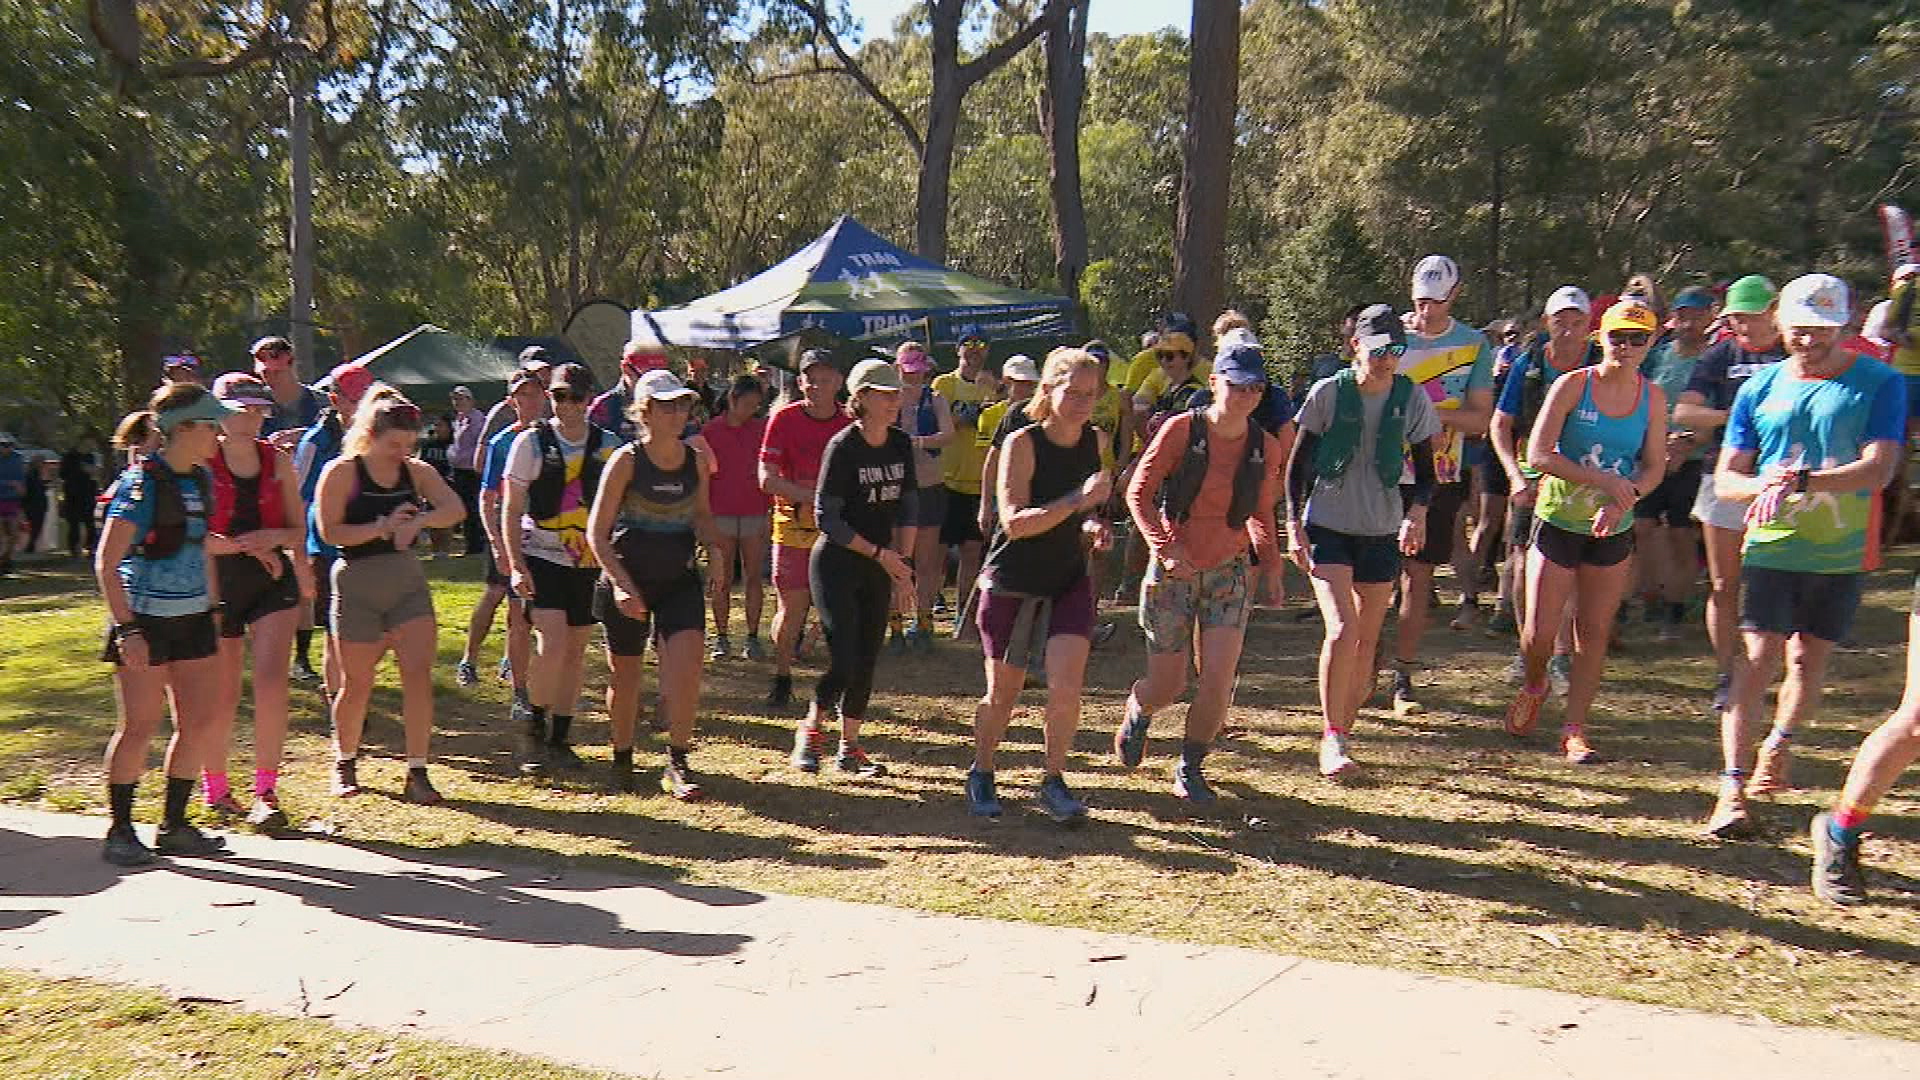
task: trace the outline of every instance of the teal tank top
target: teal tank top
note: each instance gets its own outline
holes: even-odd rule
[[[1629,477],[1637,471],[1649,421],[1650,395],[1646,378],[1639,377],[1636,405],[1626,416],[1609,416],[1598,407],[1593,395],[1594,375],[1585,376],[1581,398],[1565,419],[1557,445],[1559,453],[1575,463]],[[1535,516],[1567,531],[1591,536],[1595,519],[1605,499],[1599,490],[1549,475],[1542,479]],[[1630,506],[1607,535],[1616,535],[1631,530],[1634,521]]]

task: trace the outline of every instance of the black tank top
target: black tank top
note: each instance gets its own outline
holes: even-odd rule
[[[354,458],[357,485],[345,508],[343,523],[353,525],[372,524],[387,514],[413,501],[415,494],[409,467],[403,460],[397,485],[390,488],[379,485],[373,480],[362,458]],[[397,552],[390,538],[382,537],[365,543],[342,548],[342,557],[349,560]]]
[[[689,448],[680,467],[669,470],[654,464],[642,443],[633,443],[632,471],[611,539],[624,564],[637,581],[662,582],[678,579],[692,565],[695,549],[694,515],[699,479],[697,456]]]
[[[1086,574],[1086,559],[1081,530],[1085,515],[1076,513],[1043,533],[1021,539],[1011,539],[1003,530],[998,533],[983,565],[988,586],[997,590],[1057,598],[1070,589]],[[1101,466],[1097,430],[1087,424],[1075,446],[1061,447],[1048,438],[1040,425],[1028,427],[1035,462],[1030,482],[1029,505],[1041,506],[1080,488]]]

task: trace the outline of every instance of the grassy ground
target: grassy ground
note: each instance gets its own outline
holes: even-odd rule
[[[442,857],[539,861],[578,857],[632,873],[1276,950],[1920,1039],[1920,823],[1911,787],[1887,801],[1868,852],[1879,901],[1853,912],[1822,907],[1807,891],[1806,820],[1830,798],[1859,739],[1899,697],[1912,555],[1875,577],[1851,648],[1836,657],[1822,723],[1803,737],[1796,778],[1810,786],[1763,809],[1767,842],[1725,845],[1700,839],[1717,763],[1716,727],[1704,707],[1713,672],[1698,630],[1677,646],[1630,634],[1598,706],[1592,733],[1618,763],[1580,770],[1498,733],[1507,644],[1437,626],[1429,638],[1424,714],[1400,720],[1370,711],[1356,740],[1369,782],[1336,789],[1314,773],[1313,663],[1319,624],[1294,620],[1295,609],[1257,614],[1244,663],[1235,726],[1209,770],[1224,795],[1218,814],[1184,817],[1166,784],[1181,709],[1158,721],[1147,769],[1125,773],[1104,752],[1143,652],[1131,626],[1096,656],[1073,783],[1096,809],[1088,828],[1062,832],[1028,807],[1038,768],[1037,709],[1018,717],[1000,768],[1009,818],[990,824],[967,818],[959,792],[981,680],[978,649],[942,642],[931,657],[884,660],[870,746],[895,772],[877,783],[801,776],[784,765],[793,718],[765,712],[766,668],[733,660],[709,674],[696,757],[712,799],[686,806],[656,794],[610,796],[597,787],[608,757],[599,707],[584,710],[578,736],[593,772],[556,782],[521,779],[512,768],[504,686],[454,687],[455,632],[478,589],[470,562],[432,563],[445,623],[435,776],[449,804],[420,809],[379,794],[335,806],[325,795],[327,741],[317,694],[298,689],[286,802],[296,818],[322,817],[352,838]],[[32,804],[90,811],[104,802],[96,760],[114,716],[107,669],[96,662],[101,612],[87,581],[71,571],[34,570],[0,587],[0,796]],[[393,691],[380,691],[364,780],[377,793],[397,793],[402,776]],[[158,811],[151,780],[139,806]],[[642,759],[657,766],[662,747],[648,744]]]
[[[536,1076],[567,1080],[586,1080],[610,1074],[569,1068],[526,1057],[480,1051],[380,1033],[343,1031],[317,1019],[295,1020],[250,1013],[223,1006],[180,1001],[160,993],[81,980],[55,980],[0,971],[0,1070],[13,1077],[59,1077],[63,1080],[165,1080],[216,1073],[226,1080],[301,1080],[338,1077],[381,1078],[461,1077],[465,1080],[505,1080]]]

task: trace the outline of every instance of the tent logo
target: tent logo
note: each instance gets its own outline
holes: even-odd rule
[[[912,316],[894,315],[862,315],[864,335],[876,335],[901,327],[912,325],[920,321]]]

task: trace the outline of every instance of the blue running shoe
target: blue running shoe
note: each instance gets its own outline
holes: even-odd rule
[[[1043,809],[1054,822],[1066,825],[1078,825],[1086,819],[1087,807],[1076,798],[1059,775],[1048,775],[1043,781],[1038,792],[1038,799]]]
[[[1140,766],[1144,756],[1151,718],[1141,709],[1130,693],[1125,706],[1126,711],[1122,726],[1116,732],[1114,738],[1114,753],[1119,762],[1129,768]]]
[[[1002,807],[996,793],[994,773],[974,767],[969,769],[966,777],[965,788],[969,812],[975,817],[998,818],[1002,815]]]
[[[1195,805],[1209,805],[1217,802],[1217,797],[1208,784],[1203,774],[1200,764],[1183,761],[1174,767],[1174,794],[1185,802]]]

